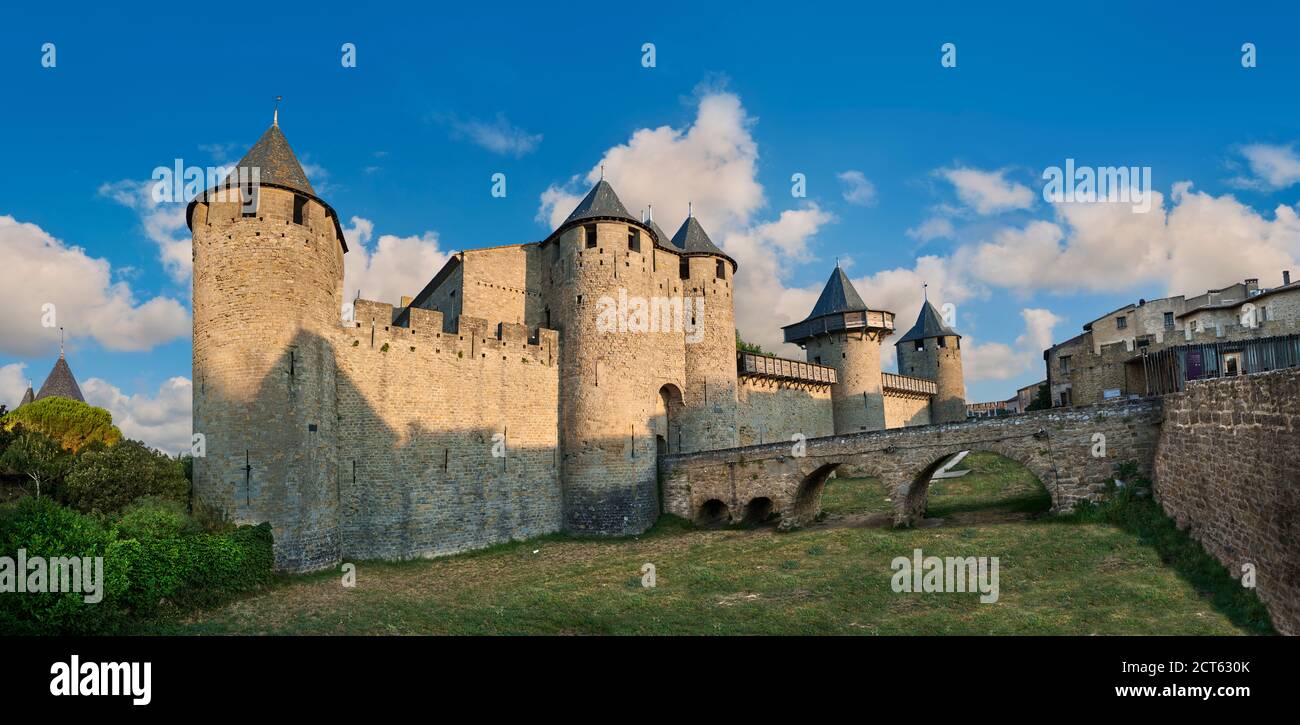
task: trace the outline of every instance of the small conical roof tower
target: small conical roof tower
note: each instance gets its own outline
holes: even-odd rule
[[[688,216],[671,239],[672,248],[689,256],[694,255],[706,255],[724,258],[731,263],[734,269],[738,266],[735,261],[713,243],[693,213],[688,212]]]
[[[627,210],[609,183],[602,178],[589,192],[570,214],[561,226],[566,226],[575,222],[598,219],[611,219],[628,221],[640,224]]]
[[[18,406],[21,407],[34,401],[34,394],[29,380],[29,384]]]
[[[800,322],[784,327],[785,342],[801,344],[814,337],[831,332],[860,329],[878,331],[882,337],[891,333],[894,326],[894,316],[892,312],[869,309],[847,276],[837,262],[809,316]]]
[[[927,298],[924,302],[916,323],[896,344],[936,337],[962,337],[943,321],[942,317]]]
[[[198,202],[209,200],[214,191],[237,188],[240,184],[256,181],[257,185],[283,189],[307,196],[326,208],[335,228],[336,235],[345,254],[348,250],[337,214],[331,205],[317,195],[301,165],[278,124],[278,107],[271,125],[226,177],[216,188],[207,190],[188,203],[185,220],[192,231],[193,210]]]
[[[657,224],[654,220],[650,209],[648,209],[644,223],[655,235],[657,244],[661,247],[668,248],[671,243],[671,239]]]
[[[50,397],[63,397],[85,402],[79,387],[62,351],[59,358],[33,400],[40,400]]]

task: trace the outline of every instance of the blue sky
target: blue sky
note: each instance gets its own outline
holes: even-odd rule
[[[542,239],[556,210],[582,193],[601,161],[630,208],[654,201],[657,220],[671,232],[684,216],[683,194],[693,197],[701,222],[742,265],[737,317],[745,337],[771,342],[780,327],[804,314],[839,256],[868,304],[895,309],[902,329],[914,321],[924,279],[935,301],[952,301],[968,345],[969,400],[996,400],[1043,376],[1035,341],[1067,339],[1085,322],[1135,298],[1198,292],[1252,275],[1269,287],[1300,253],[1300,226],[1293,221],[1298,168],[1296,11],[1279,5],[1135,7],[1131,4],[1017,5],[994,11],[937,2],[916,8],[748,3],[737,10],[668,3],[545,7],[509,3],[450,8],[318,3],[298,11],[271,4],[247,13],[189,4],[110,10],[100,5],[8,12],[0,35],[7,173],[0,183],[0,249],[27,264],[4,282],[0,348],[0,403],[20,377],[40,383],[57,354],[57,330],[42,328],[32,300],[87,289],[59,306],[73,369],[141,437],[167,447],[188,436],[181,398],[190,374],[188,250],[173,207],[153,208],[130,194],[160,166],[235,162],[269,125],[274,96],[283,95],[281,126],[322,196],[332,203],[362,251],[349,270],[364,296],[393,296],[432,275],[449,250]],[[1160,203],[1154,214],[1122,216],[1113,209],[1069,209],[1043,201],[1041,172],[1069,158],[1094,166],[1149,166]],[[496,171],[508,175],[505,199],[488,194]],[[61,277],[48,271],[72,254],[81,266]],[[942,43],[956,44],[956,68],[940,65]],[[340,64],[343,43],[356,44],[357,68]],[[1257,46],[1257,67],[1243,69],[1241,45]],[[55,43],[57,66],[43,69],[41,45]],[[807,176],[806,198],[789,193],[795,172]],[[854,196],[846,175],[867,180],[871,191]],[[655,68],[641,66],[645,42],[655,43]]]

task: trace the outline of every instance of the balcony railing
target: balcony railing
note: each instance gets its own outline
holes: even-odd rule
[[[742,376],[826,385],[837,383],[835,368],[806,362],[747,352],[737,352],[738,374]]]
[[[889,373],[882,373],[882,388],[887,391],[918,395],[937,395],[937,383],[931,380]]]

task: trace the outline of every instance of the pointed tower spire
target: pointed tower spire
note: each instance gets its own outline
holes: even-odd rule
[[[64,328],[60,325],[60,353],[59,358],[64,360]]]
[[[273,114],[273,126],[278,128],[278,107],[279,103],[282,99],[282,96],[276,96],[276,101],[275,108]]]

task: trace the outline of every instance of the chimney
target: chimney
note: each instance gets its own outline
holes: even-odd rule
[[[1291,284],[1290,274],[1290,270],[1283,270],[1282,273],[1283,285],[1285,286]]]

